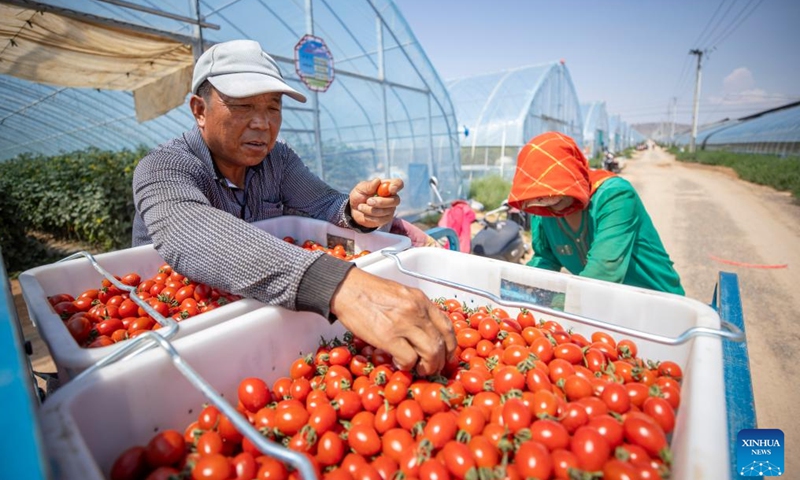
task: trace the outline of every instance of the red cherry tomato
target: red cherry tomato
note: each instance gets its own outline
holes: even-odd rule
[[[388,181],[383,181],[379,186],[377,190],[377,195],[381,197],[390,197],[393,195],[390,191],[390,182]]]

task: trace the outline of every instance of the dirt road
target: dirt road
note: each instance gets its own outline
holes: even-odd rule
[[[640,152],[626,163],[623,176],[632,182],[640,194],[680,275],[688,296],[707,303],[711,302],[718,271],[737,273],[739,279],[748,343],[758,426],[762,428],[780,428],[785,434],[785,471],[790,478],[800,478],[800,326],[800,274],[800,206],[793,203],[789,195],[739,180],[731,171],[678,162],[667,152],[658,149]],[[750,265],[746,266],[723,263],[718,259]]]

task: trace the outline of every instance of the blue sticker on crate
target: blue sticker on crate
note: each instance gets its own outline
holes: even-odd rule
[[[738,432],[736,453],[737,461],[737,470],[740,476],[782,476],[784,472],[784,433],[779,429],[743,429]]]
[[[500,297],[504,300],[518,301],[531,303],[563,311],[565,295],[561,292],[552,291],[547,289],[535,287],[514,282],[505,279],[501,279],[500,290]]]

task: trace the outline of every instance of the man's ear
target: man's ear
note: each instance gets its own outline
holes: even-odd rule
[[[197,95],[193,95],[190,100],[190,107],[193,115],[196,120],[198,127],[203,128],[205,124],[206,116],[206,110],[207,106],[205,100],[201,97]]]

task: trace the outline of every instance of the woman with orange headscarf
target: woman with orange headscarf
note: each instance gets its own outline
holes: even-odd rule
[[[520,152],[508,204],[512,207],[531,213],[531,228],[534,256],[528,265],[557,271],[564,267],[571,273],[587,277],[683,295],[680,279],[641,200],[632,185],[626,180],[607,171],[590,169],[587,160],[572,138],[556,132],[547,132],[532,139]]]

